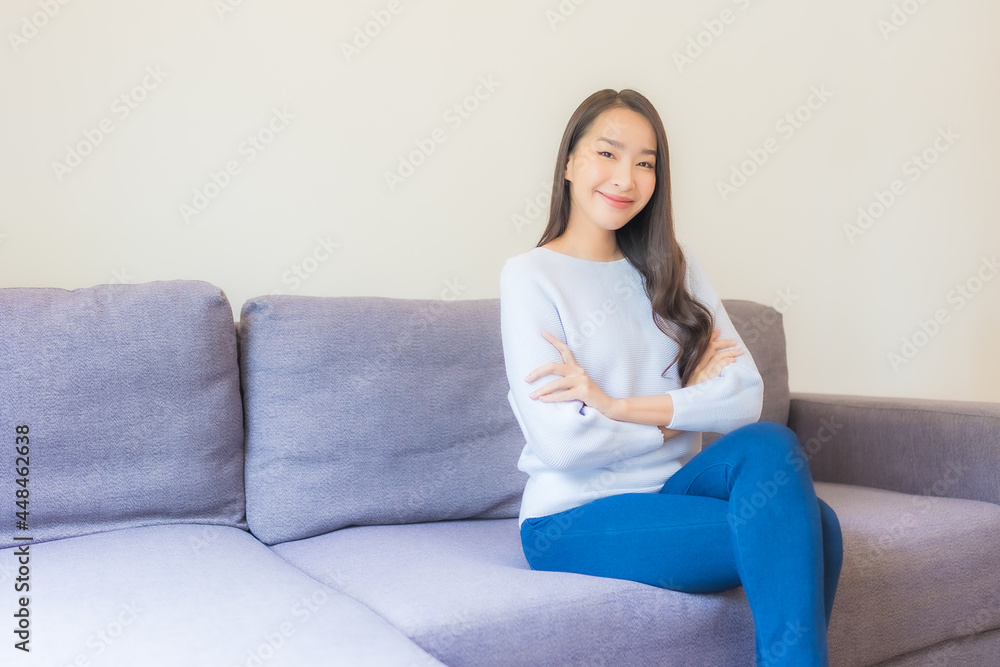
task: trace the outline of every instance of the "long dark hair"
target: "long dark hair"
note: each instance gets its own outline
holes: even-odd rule
[[[563,234],[569,221],[571,202],[569,181],[564,178],[569,155],[573,152],[580,138],[588,131],[599,114],[615,107],[627,108],[644,116],[650,123],[656,136],[655,185],[653,193],[646,206],[626,224],[615,232],[618,246],[626,258],[644,277],[646,293],[651,303],[653,321],[660,330],[678,343],[679,352],[663,374],[679,359],[679,376],[683,387],[689,380],[697,362],[708,347],[715,324],[712,312],[690,294],[684,284],[687,264],[674,232],[667,137],[659,115],[648,99],[637,91],[605,89],[594,93],[582,102],[570,118],[561,141],[555,166],[550,211],[548,223],[537,245],[541,246]]]

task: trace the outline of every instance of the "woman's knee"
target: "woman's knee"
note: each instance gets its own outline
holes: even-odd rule
[[[766,455],[791,463],[794,457],[802,455],[802,449],[801,444],[796,433],[785,425],[769,421],[759,421],[744,426],[728,435],[733,435],[738,433],[741,439],[746,439],[748,448],[756,460]]]

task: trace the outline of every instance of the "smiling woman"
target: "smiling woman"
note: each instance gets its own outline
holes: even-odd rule
[[[816,496],[808,467],[788,464],[804,457],[795,433],[784,425],[760,421],[764,382],[698,259],[674,234],[666,134],[657,112],[646,98],[635,91],[606,89],[589,96],[570,117],[557,156],[548,224],[536,248],[507,260],[500,275],[501,336],[509,386],[508,401],[526,439],[517,467],[529,475],[522,497],[519,520],[522,549],[531,568],[625,579],[692,593],[744,588],[755,620],[757,664],[828,665],[826,633],[841,568],[843,547],[839,522],[833,510]],[[732,520],[750,497],[757,511],[749,521]],[[725,434],[701,450],[702,431]],[[769,489],[764,503],[756,503],[761,488]],[[786,633],[796,627],[794,642]]]

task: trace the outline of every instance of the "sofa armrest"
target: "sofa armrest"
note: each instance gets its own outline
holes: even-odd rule
[[[913,494],[972,499],[1000,504],[1000,403],[802,393],[790,394],[789,428],[796,432],[807,456],[814,481],[833,482],[878,488]]]

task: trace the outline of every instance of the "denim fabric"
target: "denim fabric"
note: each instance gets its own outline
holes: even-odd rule
[[[525,520],[521,527],[522,548],[532,569],[570,572],[630,580],[688,593],[716,592],[743,586],[755,623],[757,665],[829,666],[826,635],[844,555],[839,521],[833,510],[816,496],[806,457],[793,430],[773,422],[756,422],[732,431],[709,445],[666,481],[659,493],[627,493],[601,498],[563,512]]]

